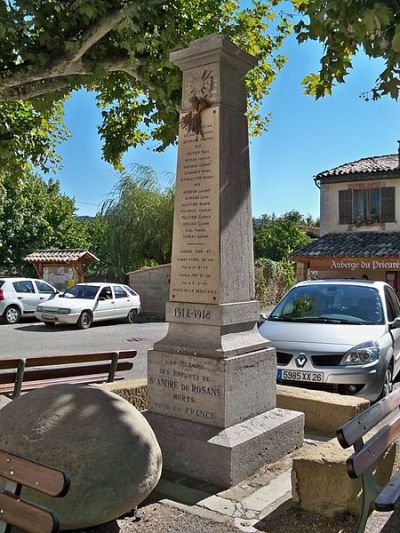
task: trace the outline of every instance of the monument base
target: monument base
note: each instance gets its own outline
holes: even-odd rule
[[[150,412],[143,413],[154,431],[161,447],[163,458],[163,465],[165,469],[208,482],[222,488],[229,488],[251,475],[264,464],[272,463],[303,444],[304,413],[276,408],[224,429],[219,428]]]

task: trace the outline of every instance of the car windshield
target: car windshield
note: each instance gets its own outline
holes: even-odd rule
[[[299,286],[291,289],[269,316],[269,320],[324,323],[357,324],[384,324],[384,319],[382,305],[378,290],[374,288],[354,285],[334,284],[316,284],[308,286]]]
[[[91,285],[76,285],[64,291],[64,293],[60,296],[68,298],[91,299],[95,299],[96,295],[100,288],[99,286]]]

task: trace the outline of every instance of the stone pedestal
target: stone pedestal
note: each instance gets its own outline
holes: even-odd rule
[[[245,478],[266,462],[274,461],[303,443],[303,414],[276,409],[276,368],[275,351],[258,332],[256,322],[259,316],[259,304],[255,301],[252,227],[246,109],[245,75],[256,63],[255,59],[238,48],[224,35],[212,35],[190,43],[188,48],[171,54],[171,61],[183,69],[183,93],[179,140],[171,277],[170,300],[166,308],[166,319],[169,323],[168,333],[148,354],[148,378],[149,410],[147,415],[161,446],[165,468],[222,486],[228,487]]]

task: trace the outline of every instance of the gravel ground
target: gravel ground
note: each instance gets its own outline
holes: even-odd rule
[[[71,533],[189,533],[237,533],[241,531],[245,533],[263,532],[268,533],[352,533],[356,522],[355,518],[349,515],[340,515],[334,519],[325,518],[293,508],[283,506],[263,520],[256,523],[236,523],[232,520],[222,523],[206,519],[167,505],[152,501],[146,501],[139,510],[139,519],[128,517],[94,528],[76,531]],[[366,533],[398,533],[400,529],[400,512],[396,512],[389,515],[382,513],[374,513],[369,520]]]

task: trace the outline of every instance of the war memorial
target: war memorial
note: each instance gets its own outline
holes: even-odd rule
[[[240,49],[226,35],[215,34],[194,41],[185,49],[173,52],[169,58],[183,71],[182,109],[180,119],[170,294],[165,316],[170,328],[165,337],[148,354],[148,383],[149,407],[146,417],[155,432],[162,449],[164,468],[226,487],[234,485],[265,463],[275,461],[302,444],[304,420],[303,413],[276,408],[275,377],[276,373],[275,350],[257,331],[256,323],[259,315],[259,304],[255,299],[248,138],[245,74],[256,65],[256,59]]]

